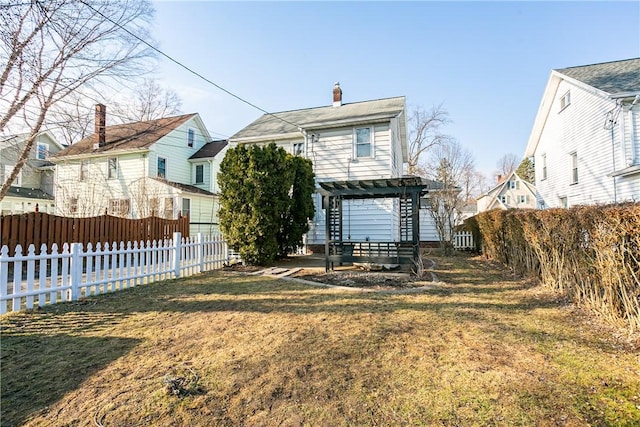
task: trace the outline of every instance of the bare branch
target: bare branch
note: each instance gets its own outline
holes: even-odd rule
[[[409,149],[408,174],[413,175],[426,175],[424,168],[420,165],[421,159],[429,150],[437,145],[445,143],[451,140],[451,137],[441,132],[442,127],[450,122],[448,112],[444,109],[442,103],[426,111],[421,107],[415,107],[410,113],[408,119],[409,131],[408,135]]]

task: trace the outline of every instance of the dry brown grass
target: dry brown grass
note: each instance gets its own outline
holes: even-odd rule
[[[640,362],[637,343],[587,317],[556,295],[504,274],[480,258],[438,259],[437,275],[446,282],[419,294],[381,294],[310,287],[298,283],[220,272],[148,286],[32,312],[1,317],[2,330],[2,425],[110,426],[311,425],[473,425],[522,426],[640,425]],[[167,378],[185,378],[185,390],[178,396],[167,392]],[[188,381],[198,375],[197,385]]]

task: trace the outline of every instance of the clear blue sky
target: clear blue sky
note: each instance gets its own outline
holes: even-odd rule
[[[267,2],[157,1],[154,36],[161,50],[228,90],[270,112],[329,105],[334,82],[339,81],[343,90],[343,102],[353,102],[405,95],[409,109],[417,104],[426,108],[442,103],[453,121],[445,130],[474,154],[478,169],[489,176],[495,169],[498,159],[509,152],[522,157],[551,69],[640,57],[640,1],[574,2]],[[198,112],[215,139],[230,136],[260,116],[261,112],[241,102],[166,60],[161,60],[158,77],[182,97],[184,112]]]

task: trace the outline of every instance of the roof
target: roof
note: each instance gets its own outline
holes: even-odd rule
[[[552,70],[536,115],[531,133],[525,151],[525,157],[534,156],[542,132],[553,105],[557,90],[561,82],[568,79],[573,81],[573,83],[584,87],[596,89],[605,97],[613,98],[630,97],[640,93],[640,58],[630,59]]]
[[[10,186],[6,196],[37,199],[54,200],[54,197],[43,191],[41,189],[33,188],[18,187]]]
[[[508,182],[514,177],[519,179],[523,183],[524,189],[528,190],[535,198],[536,190],[534,185],[523,179],[518,175],[516,171],[512,171],[510,174],[506,175],[504,179],[494,187],[489,190],[475,200],[479,200],[485,197],[489,197],[492,201],[491,206],[493,203],[502,192],[502,190],[506,187]]]
[[[621,93],[640,92],[640,58],[633,58],[625,60],[559,69],[555,71],[612,95]]]
[[[352,103],[346,103],[338,107],[326,106],[265,114],[232,136],[230,140],[234,141],[278,135],[295,134],[300,135],[300,128],[307,130],[351,125],[361,122],[371,122],[377,119],[383,120],[398,116],[405,110],[405,97],[390,98]]]
[[[95,140],[95,135],[93,134],[57,153],[54,158],[66,156],[110,152],[116,150],[141,149],[148,147],[193,117],[197,116],[197,113],[163,118],[154,120],[107,126],[105,129],[106,139],[106,143],[103,147],[94,148]]]
[[[228,145],[228,140],[216,140],[218,141],[213,141],[206,144],[188,159],[192,159],[213,158]]]
[[[159,178],[151,178],[164,184],[168,185],[183,191],[190,193],[211,196],[215,196],[215,194],[211,192],[192,185],[184,184],[163,179]]]

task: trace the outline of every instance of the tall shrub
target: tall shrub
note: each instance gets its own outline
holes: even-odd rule
[[[313,183],[309,186],[309,178],[313,181],[310,161],[297,160],[283,149],[272,144],[263,147],[255,145],[241,145],[228,150],[221,164],[218,180],[220,187],[220,202],[219,219],[221,229],[230,246],[239,252],[242,258],[250,264],[265,264],[273,261],[283,248],[289,248],[301,241],[302,235],[307,231],[308,221],[313,215],[313,203],[311,197],[314,187]],[[311,206],[310,214],[308,207],[309,202]],[[300,181],[306,184],[301,186]]]

